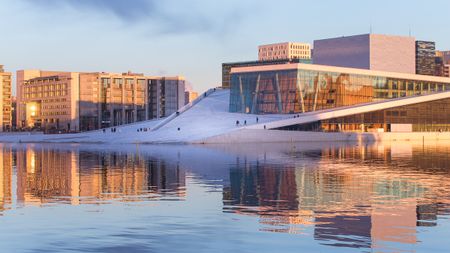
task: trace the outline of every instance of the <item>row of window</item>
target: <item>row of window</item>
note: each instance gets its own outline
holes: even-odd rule
[[[52,91],[64,89],[67,89],[68,86],[67,83],[62,83],[58,84],[53,84],[38,86],[25,87],[25,92],[29,93],[30,92],[35,92],[48,91]]]
[[[69,115],[69,112],[65,111],[52,111],[50,112],[42,112],[41,115],[44,116],[52,116],[65,115]]]

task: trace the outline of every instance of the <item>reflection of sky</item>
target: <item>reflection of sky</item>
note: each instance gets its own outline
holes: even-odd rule
[[[419,249],[432,246],[437,251],[446,248],[445,242],[431,244],[435,239],[429,234],[438,235],[449,231],[446,218],[449,208],[449,188],[446,184],[450,159],[450,145],[425,146],[396,146],[384,145],[355,146],[347,144],[317,144],[276,144],[224,146],[86,146],[8,145],[3,145],[2,185],[10,187],[12,196],[3,199],[5,210],[1,211],[0,246],[4,249],[61,249],[105,251],[109,249],[133,251],[145,250],[179,252],[193,251],[200,247],[206,251],[273,252],[291,252],[299,246],[312,252],[333,249],[333,252],[359,252],[368,247],[381,252],[389,252],[388,249]],[[13,152],[17,165],[8,169],[8,158]],[[33,163],[34,170],[28,170],[27,158]],[[18,205],[11,204],[8,198],[17,199]],[[24,240],[30,243],[18,243]]]

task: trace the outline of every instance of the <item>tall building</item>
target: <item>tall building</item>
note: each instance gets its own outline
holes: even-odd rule
[[[0,115],[0,131],[7,131],[11,130],[12,126],[12,103],[11,99],[12,93],[12,84],[11,86],[12,78],[11,80],[12,73],[4,71],[3,65],[0,65]]]
[[[310,44],[306,43],[288,42],[278,43],[273,44],[261,45],[258,48],[258,60],[261,61],[279,60],[300,59],[311,59],[311,48]]]
[[[416,74],[423,75],[435,75],[436,67],[435,56],[436,58],[435,42],[427,41],[416,41]]]
[[[313,64],[354,68],[365,69],[380,71],[405,73],[416,74],[415,43],[415,38],[411,37],[395,36],[375,34],[358,35],[318,40],[314,40]]]
[[[56,131],[85,131],[114,126],[168,116],[184,105],[184,77],[154,77],[131,73],[109,73],[99,72],[93,73],[61,72],[34,70],[22,70],[17,72],[17,127],[31,129],[35,128],[49,132]]]

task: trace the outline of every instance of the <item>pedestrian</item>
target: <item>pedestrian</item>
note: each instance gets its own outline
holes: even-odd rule
[[[266,129],[266,125],[264,125],[264,129]]]
[[[246,120],[244,120],[244,125],[246,125]]]
[[[256,118],[256,123],[260,122],[259,121],[259,118],[257,116]]]
[[[240,125],[239,124],[239,120],[236,121],[236,126]]]

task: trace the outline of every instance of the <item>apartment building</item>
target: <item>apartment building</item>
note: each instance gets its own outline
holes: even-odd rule
[[[259,61],[283,60],[296,59],[311,59],[311,48],[310,44],[306,43],[290,42],[283,42],[285,43],[280,43],[261,45],[258,48],[258,57]]]
[[[0,106],[0,132],[5,131],[9,131],[12,127],[12,102],[11,98],[12,94],[12,86],[11,84],[12,80],[11,76],[13,75],[9,72],[5,72],[3,66],[4,65],[0,65],[0,93],[1,97]]]
[[[115,73],[95,72],[91,73],[61,72],[34,70],[22,70],[17,72],[17,127],[28,129],[38,129],[48,132],[56,131],[61,132],[86,131],[109,127],[168,116],[184,105],[184,77],[156,77],[133,73]]]

